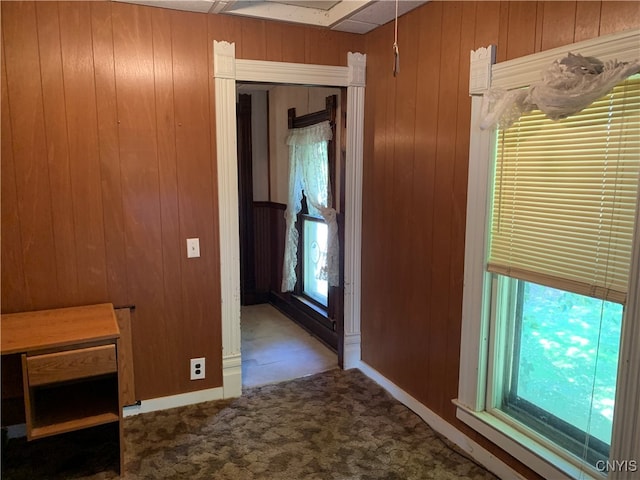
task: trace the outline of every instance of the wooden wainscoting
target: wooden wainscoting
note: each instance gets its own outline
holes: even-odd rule
[[[278,203],[261,201],[263,202],[253,202],[253,225],[252,234],[253,238],[247,241],[254,246],[253,256],[254,260],[252,271],[253,281],[244,285],[246,289],[242,295],[244,304],[248,305],[252,304],[267,303],[269,299],[269,293],[275,286],[278,278],[281,277],[282,249],[279,245],[278,239],[283,236],[279,234],[280,231],[284,232],[284,211],[286,206]]]

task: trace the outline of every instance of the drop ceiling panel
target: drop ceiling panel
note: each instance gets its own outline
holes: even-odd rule
[[[348,19],[358,21],[379,25],[382,25],[394,19],[395,15],[395,1],[383,1],[373,2],[364,9],[360,10]],[[398,3],[398,14],[399,16],[427,2],[424,1],[417,1],[403,0]]]
[[[311,25],[328,28],[339,31],[362,34],[366,33],[392,20],[395,16],[396,1],[392,0],[228,0],[114,0],[126,3],[133,3],[151,6],[205,13],[225,14]],[[401,15],[427,2],[429,0],[398,0],[398,15]]]
[[[302,7],[310,8],[327,11],[334,7],[336,4],[340,3],[340,1],[306,0],[264,0],[272,3],[278,3]]]
[[[333,30],[350,33],[363,34],[368,32],[378,27],[379,25],[347,19],[340,22],[330,28]]]
[[[144,5],[148,6],[195,12],[202,13],[208,13],[214,4],[216,0],[112,0],[118,2]]]

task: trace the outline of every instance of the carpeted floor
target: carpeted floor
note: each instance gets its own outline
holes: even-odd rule
[[[125,479],[293,480],[314,479],[406,480],[413,479],[496,479],[493,475],[460,455],[441,439],[418,417],[358,370],[334,370],[291,381],[248,389],[240,399],[211,402],[125,418]],[[76,439],[60,438],[27,443],[21,440],[12,440],[2,449],[2,479],[116,479],[117,444],[100,442],[99,446],[92,446],[91,438]],[[115,441],[117,432],[104,429],[91,430],[92,434]]]

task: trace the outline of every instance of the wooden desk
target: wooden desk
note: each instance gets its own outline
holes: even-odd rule
[[[123,471],[123,440],[121,383],[119,379],[119,351],[120,333],[112,304],[101,304],[87,306],[0,315],[1,355],[21,354],[27,435],[30,440],[114,422],[119,424],[120,473]]]

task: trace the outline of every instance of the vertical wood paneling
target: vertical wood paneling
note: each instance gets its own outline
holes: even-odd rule
[[[1,65],[1,138],[0,152],[1,156],[0,191],[1,236],[1,256],[0,260],[2,267],[1,272],[2,312],[9,312],[19,311],[31,308],[29,299],[24,296],[25,286],[25,281],[22,260],[22,246],[16,187],[16,178],[13,153],[11,120],[10,115],[5,62],[4,43],[3,43]]]
[[[379,80],[367,90],[368,101],[374,102],[377,108],[365,121],[367,135],[371,140],[365,147],[369,153],[365,157],[376,164],[363,173],[363,217],[369,220],[363,222],[363,238],[367,238],[369,242],[362,242],[363,258],[379,253],[383,240],[383,229],[384,223],[382,204],[379,199],[384,198],[384,181],[383,170],[386,146],[386,104],[383,92],[388,82],[388,72],[383,61],[387,58],[383,53],[383,35],[379,32],[372,33],[370,40],[372,53],[367,59],[367,68],[368,74]],[[374,367],[385,365],[384,347],[379,338],[385,332],[384,312],[382,307],[374,308],[372,304],[362,302],[362,314],[373,327],[369,337],[363,336],[362,341],[363,345],[376,345],[381,348],[376,355],[367,356],[370,350],[363,350],[363,359]],[[362,267],[363,271],[362,280],[364,289],[366,285],[374,291],[384,291],[384,273],[382,269],[385,263],[381,262],[363,262]]]
[[[432,298],[437,300],[432,304],[431,328],[436,332],[446,333],[448,324],[449,302],[452,293],[449,288],[450,278],[451,233],[452,217],[452,209],[451,196],[453,187],[456,129],[457,120],[459,47],[461,31],[462,3],[447,2],[443,5],[442,28],[441,61],[439,67],[439,97],[447,102],[447,108],[439,108],[436,148],[435,175],[433,213],[436,223],[431,240],[431,247],[434,253],[431,272],[432,278]],[[437,385],[446,385],[449,368],[446,364],[447,346],[440,335],[434,335],[430,337],[429,346],[431,353],[431,361],[429,367],[429,375]],[[429,394],[434,405],[441,411],[442,392],[432,388]]]
[[[430,342],[429,326],[432,322],[432,278],[431,271],[435,252],[430,246],[434,228],[434,207],[435,167],[438,117],[441,106],[439,101],[440,79],[438,75],[433,75],[433,65],[439,65],[441,61],[441,47],[442,37],[441,28],[443,3],[436,3],[433,8],[420,10],[421,26],[418,47],[421,53],[417,71],[418,87],[415,98],[416,106],[416,123],[414,143],[415,153],[414,176],[410,186],[413,193],[413,213],[418,213],[413,229],[410,249],[413,253],[413,270],[411,278],[412,290],[410,300],[414,314],[425,327],[419,332],[411,336],[413,340],[412,348],[421,352],[420,367],[424,372],[430,371],[432,361],[430,351],[423,347]],[[432,389],[428,384],[423,383],[415,387],[420,398],[425,398]]]
[[[379,199],[375,200],[382,213],[383,223],[379,226],[381,230],[380,239],[387,245],[396,245],[398,231],[393,228],[387,228],[383,226],[393,224],[396,210],[393,204],[394,192],[395,144],[394,137],[396,121],[396,98],[397,84],[391,73],[393,59],[390,41],[393,30],[393,25],[389,24],[381,28],[381,32],[383,45],[387,47],[381,57],[384,89],[380,101],[385,111],[385,121],[382,125],[384,142],[380,145],[383,150],[382,181],[382,190],[378,192],[381,198],[385,198],[390,201],[378,203]],[[384,357],[387,361],[393,361],[394,353],[399,352],[399,344],[404,338],[395,338],[390,334],[395,328],[395,324],[398,314],[393,309],[398,305],[397,298],[392,295],[388,295],[384,297],[385,306],[384,311],[394,313],[389,316],[379,318],[383,326],[382,334],[393,340],[389,342],[384,352]],[[400,280],[395,267],[399,253],[399,249],[392,249],[387,251],[382,263],[383,268],[380,280],[384,279],[388,289],[394,289]]]
[[[68,134],[67,130],[65,96],[60,94],[64,89],[63,68],[62,64],[58,7],[57,3],[39,2],[36,6],[38,25],[38,35],[44,111],[47,145],[47,157],[51,190],[56,193],[51,198],[51,204],[56,255],[57,281],[66,287],[59,290],[59,305],[68,305],[74,302],[79,293],[76,246],[73,198],[69,160]]]
[[[242,48],[237,53],[240,58],[246,58],[258,60],[266,60],[265,20],[248,19],[241,24],[242,42]]]
[[[232,16],[212,15],[207,16],[208,24],[208,30],[210,42],[211,44],[215,40],[219,41],[236,42],[236,55],[238,58],[242,58],[241,54],[242,48],[242,22],[237,18]]]
[[[35,310],[58,305],[58,288],[49,178],[42,97],[42,92],[35,6],[33,3],[13,2],[2,2],[2,18],[8,17],[12,20],[3,22],[3,35],[12,142],[16,184],[17,210],[20,221],[21,251],[25,282],[24,303]]]
[[[531,1],[509,1],[509,27],[506,40],[507,44],[506,55],[506,59],[511,59],[527,55],[535,52],[537,17],[537,10],[538,6],[537,2]]]
[[[275,24],[267,29],[265,33],[265,47],[271,61],[283,61],[283,49],[282,26],[281,24]]]
[[[511,26],[509,22],[510,18],[510,6],[512,2],[508,1],[501,1],[500,4],[499,18],[498,39],[496,55],[496,63],[504,61],[508,58],[508,54],[507,49],[509,44],[508,37]],[[488,45],[482,45],[486,47]]]
[[[600,29],[599,34],[604,35],[626,30],[633,28],[637,28],[640,23],[640,2],[634,1],[606,1],[602,1],[600,21]]]
[[[272,270],[276,270],[275,265],[272,265],[272,253],[275,247],[271,242],[272,236],[271,212],[274,207],[268,202],[256,202],[253,209],[255,230],[254,247],[256,261],[255,264],[255,290],[258,295],[267,295],[270,289]]]
[[[270,223],[271,221],[271,243],[276,246],[272,250],[272,257],[271,261],[274,266],[271,270],[271,283],[270,290],[279,292],[281,290],[283,270],[284,247],[285,243],[286,225],[284,214],[286,206],[281,204],[273,204],[270,210],[271,214]]]
[[[575,22],[577,2],[568,2],[546,1],[541,3],[542,7],[542,37],[541,50],[548,50],[560,46],[569,44],[574,42]]]
[[[221,336],[220,321],[212,325],[210,320],[220,302],[219,292],[212,292],[209,286],[214,284],[214,277],[220,275],[217,266],[219,253],[210,248],[217,233],[212,221],[217,200],[213,194],[211,144],[209,133],[208,83],[207,76],[208,69],[206,17],[194,14],[190,15],[185,14],[175,19],[173,26],[173,68],[176,123],[176,151],[178,166],[180,229],[183,238],[200,237],[201,257],[195,261],[182,256],[182,286],[184,315],[192,319],[194,330],[207,333],[194,337],[184,332],[185,340],[193,350],[210,359],[213,379],[220,383],[222,379],[221,372],[222,361],[221,342],[214,341]],[[189,365],[185,349],[184,365],[187,370]],[[189,382],[184,374],[185,382]]]
[[[304,41],[305,47],[305,63],[309,63],[327,65],[341,65],[346,63],[346,53],[340,48],[341,43],[337,32],[330,32],[326,30],[318,28],[305,29],[305,37]]]
[[[392,228],[385,228],[385,225],[392,224],[395,212],[395,208],[392,201],[379,202],[380,198],[394,199],[394,166],[395,158],[394,153],[395,145],[394,138],[396,119],[396,82],[391,73],[393,59],[390,41],[393,34],[393,27],[390,23],[380,31],[381,42],[385,47],[381,56],[381,74],[384,79],[379,99],[384,116],[384,122],[380,122],[382,141],[380,145],[382,152],[382,176],[381,180],[382,188],[377,193],[381,196],[374,200],[381,212],[383,222],[379,226],[379,238],[386,245],[394,245],[396,240],[396,231]],[[384,363],[393,362],[393,355],[400,350],[399,344],[404,338],[394,338],[391,334],[396,328],[398,314],[393,307],[397,305],[395,296],[387,295],[384,299],[384,309],[378,319],[382,326],[381,335],[391,339],[384,350]],[[394,270],[399,251],[395,249],[388,251],[382,262],[382,269],[378,280],[391,289],[398,283],[398,274]]]
[[[60,3],[59,11],[60,23],[60,35],[64,88],[69,94],[64,96],[67,128],[69,132],[82,132],[82,135],[69,135],[69,159],[73,204],[73,222],[82,228],[75,228],[75,245],[77,261],[80,266],[78,270],[78,298],[81,303],[87,304],[103,302],[108,298],[106,277],[104,273],[106,269],[106,261],[104,227],[97,125],[97,119],[90,7],[90,3],[72,2]]]
[[[535,31],[534,48],[534,52],[538,52],[542,50],[542,41],[544,14],[544,8],[545,2],[538,0],[537,4],[535,20]]]
[[[121,169],[119,151],[117,104],[113,42],[113,31],[111,13],[111,3],[103,2],[91,2],[91,17],[96,98],[96,107],[98,126],[100,173],[102,184],[103,217],[106,255],[106,278],[110,301],[117,305],[132,304],[128,286],[123,206],[122,199]]]
[[[305,43],[304,41],[306,28],[300,26],[292,25],[280,34],[282,37],[282,61],[296,63],[305,63]]]
[[[412,235],[412,228],[415,217],[412,207],[412,190],[406,187],[411,184],[414,175],[415,153],[414,145],[416,113],[417,69],[418,52],[415,46],[418,42],[420,27],[420,17],[415,15],[400,17],[398,28],[399,33],[398,44],[408,48],[403,48],[402,62],[399,73],[393,80],[396,91],[409,93],[399,97],[395,107],[395,116],[394,129],[391,135],[394,146],[394,154],[396,158],[392,203],[396,226],[391,230],[396,233],[393,244],[410,244]],[[408,249],[399,249],[395,256],[396,269],[394,273],[395,279],[390,287],[394,297],[400,300],[394,327],[401,329],[408,329],[415,316],[409,301],[412,292],[405,287],[405,280],[410,277],[411,267],[413,263],[412,252]],[[409,337],[401,340],[404,345],[398,345],[397,352],[403,352],[397,360],[407,364],[408,368],[403,373],[410,379],[419,373],[415,370],[419,364],[413,357],[420,355],[420,351],[410,347],[415,346]],[[392,61],[386,74],[392,78]]]
[[[487,1],[477,6],[476,12],[475,31],[475,48],[486,47],[492,44],[496,46],[499,42],[500,26],[500,13],[502,3],[498,1]]]
[[[299,25],[292,25],[281,23],[274,23],[269,25],[265,32],[265,40],[266,54],[269,61],[277,62],[304,63],[305,55],[305,28]]]
[[[121,4],[113,4],[114,47],[122,186],[123,206],[125,221],[126,255],[131,296],[137,307],[132,329],[134,339],[147,336],[150,341],[137,343],[134,349],[134,359],[136,374],[136,391],[143,398],[152,398],[166,392],[167,387],[162,387],[156,379],[167,378],[167,372],[173,371],[172,360],[164,353],[171,351],[170,344],[175,340],[169,337],[164,310],[161,217],[159,195],[156,120],[151,9]],[[144,332],[155,332],[150,337]]]
[[[578,42],[599,36],[600,22],[601,1],[590,1],[586,2],[578,1],[576,7],[574,42]]]
[[[154,9],[152,13],[153,49],[153,65],[154,69],[158,164],[159,193],[161,213],[162,260],[163,268],[163,288],[165,304],[164,312],[165,316],[166,334],[175,341],[166,344],[168,356],[175,359],[181,357],[181,352],[185,349],[183,332],[177,329],[181,322],[183,302],[181,284],[182,278],[181,259],[183,251],[180,228],[179,194],[176,147],[176,121],[174,107],[174,90],[172,40],[172,13],[162,9]],[[167,383],[173,391],[184,375],[182,368],[174,368],[167,372]],[[185,361],[179,363],[184,367]]]

